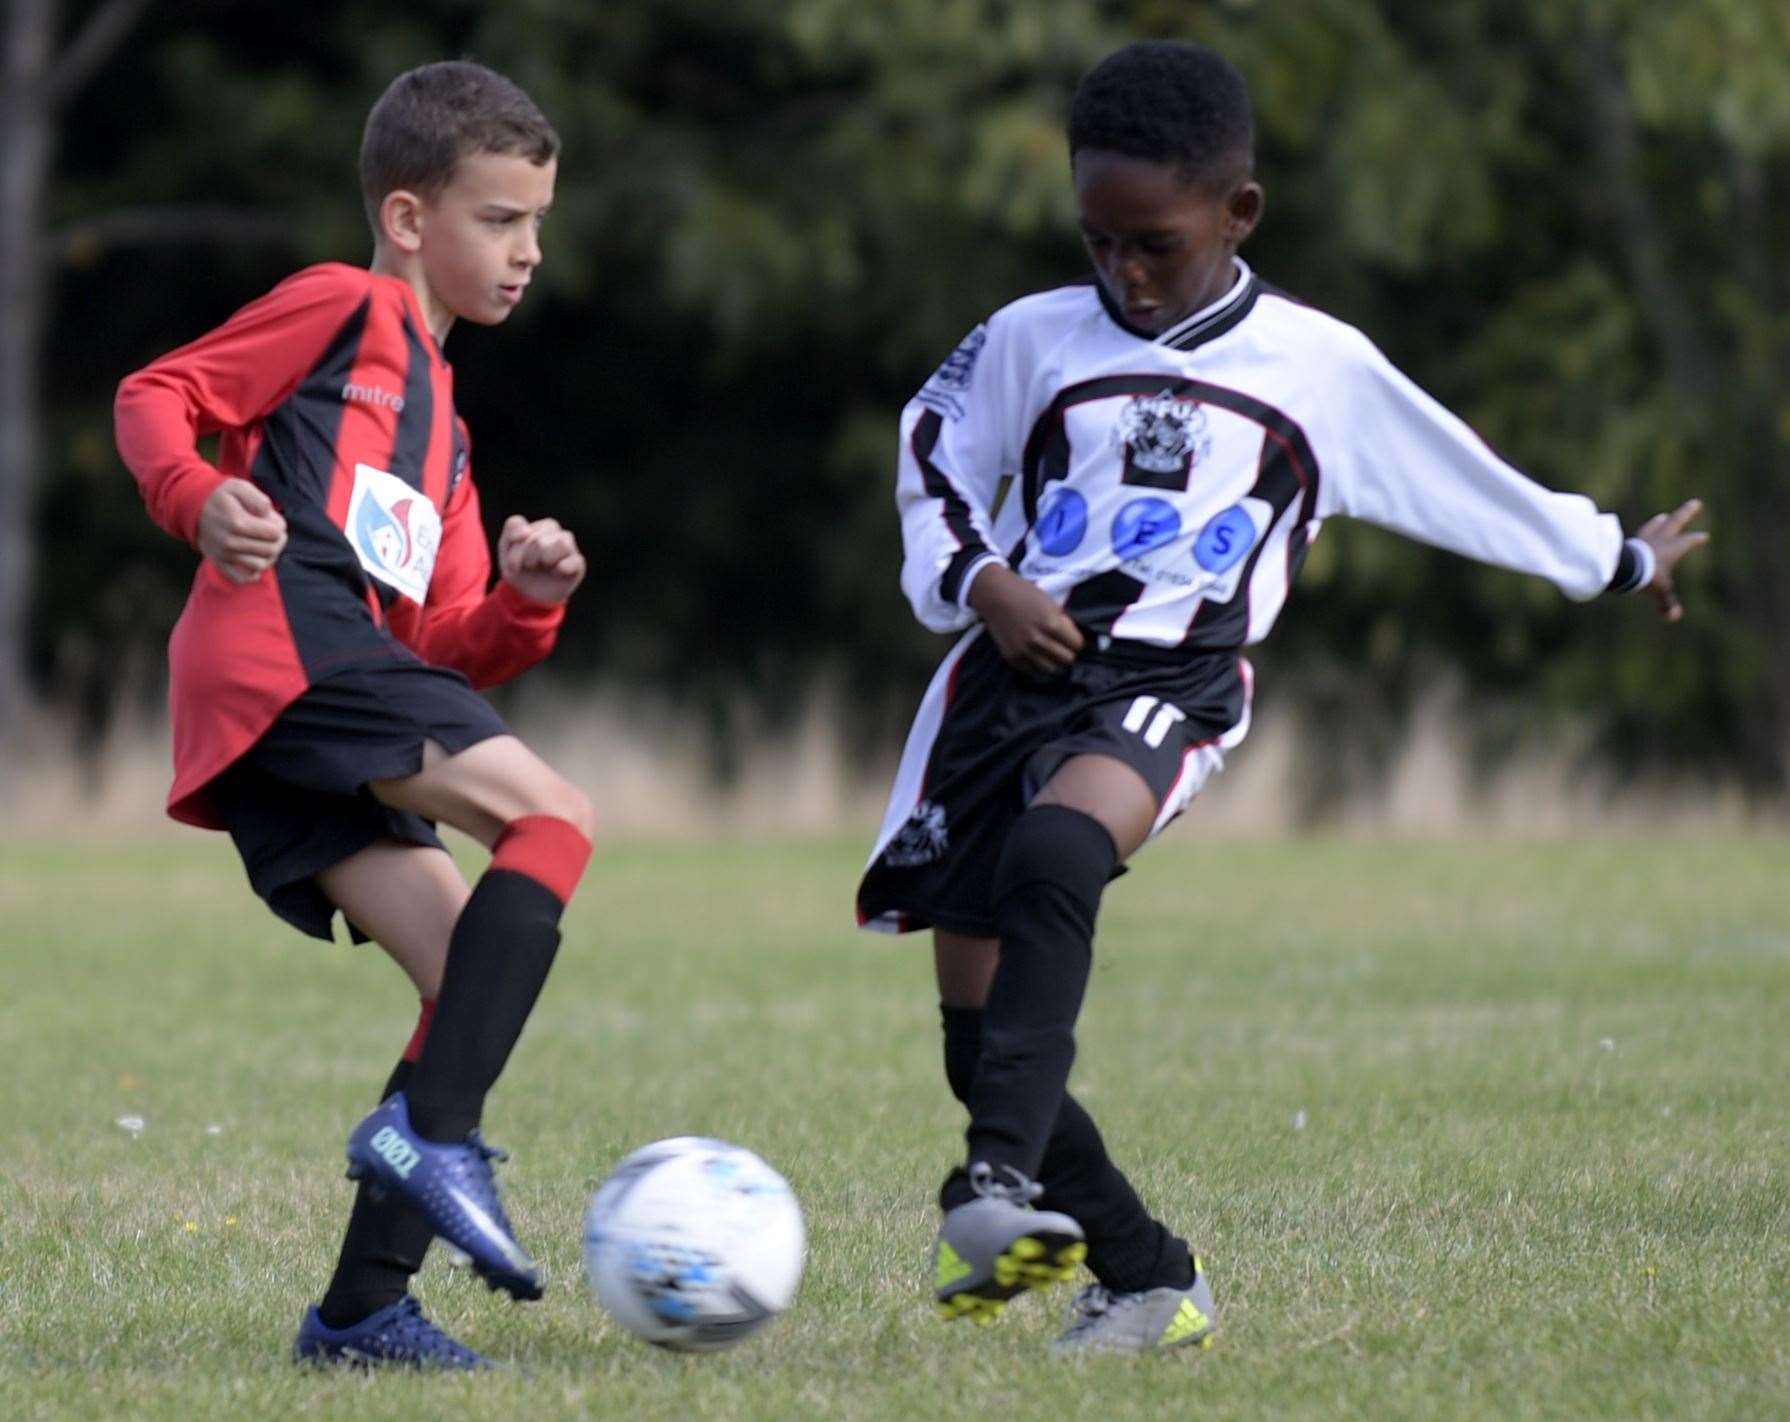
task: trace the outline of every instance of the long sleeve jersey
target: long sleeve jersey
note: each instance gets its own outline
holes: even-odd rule
[[[170,696],[175,772],[167,809],[174,818],[211,828],[218,824],[205,787],[254,743],[286,706],[322,677],[351,666],[408,658],[458,670],[480,688],[506,680],[546,657],[556,639],[564,607],[537,605],[491,577],[490,551],[469,466],[468,435],[453,406],[452,375],[406,282],[353,267],[327,263],[298,272],[205,336],[139,370],[121,383],[115,406],[116,442],[157,525],[191,544],[206,499],[227,477],[250,480],[272,499],[287,521],[288,543],[272,570],[241,586],[204,559],[170,642]],[[216,465],[198,455],[196,440],[221,435]]]
[[[1267,287],[1239,259],[1234,284],[1220,300],[1157,337],[1134,331],[1092,283],[1023,297],[975,329],[909,403],[902,418],[897,493],[904,540],[903,588],[923,625],[946,633],[975,621],[964,595],[984,565],[999,559],[1052,595],[1091,634],[1187,652],[1241,649],[1266,637],[1323,519],[1345,514],[1486,563],[1547,578],[1574,599],[1590,599],[1633,568],[1618,520],[1581,495],[1548,491],[1495,455],[1465,424],[1409,380],[1358,330]]]

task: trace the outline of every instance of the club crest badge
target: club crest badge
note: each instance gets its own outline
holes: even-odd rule
[[[357,464],[345,531],[359,561],[367,574],[420,605],[425,601],[441,538],[441,519],[432,501],[394,474],[363,464]]]
[[[921,866],[935,861],[943,854],[949,843],[944,808],[928,800],[921,800],[883,851],[883,859],[889,866],[900,868]]]
[[[1173,490],[1186,490],[1193,467],[1209,454],[1212,442],[1203,408],[1195,401],[1181,398],[1166,389],[1155,395],[1136,395],[1122,408],[1113,436],[1125,459],[1124,483]]]

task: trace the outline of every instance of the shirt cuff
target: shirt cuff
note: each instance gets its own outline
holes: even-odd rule
[[[1623,544],[1615,571],[1607,588],[1610,593],[1623,594],[1635,592],[1651,585],[1658,563],[1653,548],[1641,538],[1631,536]]]
[[[961,576],[954,601],[960,609],[969,610],[968,595],[973,582],[980,572],[992,564],[1006,562],[999,554],[990,551],[985,553],[969,564]]]
[[[543,628],[556,627],[565,619],[566,603],[542,603],[528,597],[500,578],[492,594],[508,620],[515,624]]]
[[[170,533],[196,548],[201,513],[209,498],[226,480],[226,476],[205,461],[194,459],[195,467],[176,476],[165,503],[168,521],[165,527]]]

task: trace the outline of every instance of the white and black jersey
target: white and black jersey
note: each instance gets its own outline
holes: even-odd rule
[[[1487,563],[1548,578],[1574,599],[1590,599],[1610,586],[1625,545],[1619,522],[1583,496],[1546,490],[1497,456],[1460,420],[1408,379],[1357,329],[1276,292],[1238,260],[1236,281],[1224,297],[1157,337],[1132,330],[1095,283],[1023,297],[974,329],[902,414],[898,496],[904,539],[903,588],[924,626],[946,633],[972,624],[963,596],[980,568],[997,557],[1056,598],[1086,631],[1118,640],[1197,652],[1238,649],[1265,637],[1286,601],[1289,586],[1324,518],[1348,515]],[[997,512],[997,493],[1006,475],[1014,482]]]
[[[1013,673],[975,627],[944,658],[916,714],[857,900],[860,924],[894,932],[932,925],[972,934],[993,933],[993,868],[1011,823],[1064,758],[1090,752],[1128,763],[1157,796],[1156,834],[1181,812],[1249,731],[1252,672],[1239,650],[1267,636],[1324,518],[1347,514],[1496,566],[1546,577],[1576,600],[1650,580],[1653,555],[1583,496],[1547,491],[1499,458],[1464,424],[1395,369],[1359,331],[1266,287],[1242,263],[1226,296],[1155,338],[1130,328],[1094,284],[1022,298],[973,331],[904,410],[898,486],[905,550],[902,585],[923,624],[944,633],[974,624],[964,597],[977,573],[999,559],[1055,597],[1090,636],[1074,666],[1043,681]]]

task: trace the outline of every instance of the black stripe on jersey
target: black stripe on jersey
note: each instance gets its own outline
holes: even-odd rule
[[[456,415],[451,419],[452,436],[451,459],[446,495],[443,500],[443,509],[450,503],[465,475],[469,464],[469,450],[464,427],[460,418]]]
[[[922,475],[923,486],[927,495],[942,501],[945,523],[961,547],[951,560],[941,581],[940,594],[944,600],[954,602],[963,576],[974,558],[990,551],[976,530],[969,505],[931,458],[942,429],[942,418],[936,411],[928,410],[918,420],[911,441],[911,448]]]
[[[1119,616],[1141,596],[1146,586],[1143,582],[1114,568],[1080,583],[1071,590],[1064,607],[1074,621],[1087,630],[1102,633],[1108,631]]]
[[[426,495],[425,475],[427,459],[434,426],[432,363],[429,351],[406,309],[402,322],[407,348],[404,404],[398,413],[388,471]],[[395,587],[374,578],[370,584],[384,609],[389,610],[400,595]]]
[[[319,359],[289,395],[263,422],[263,440],[254,462],[253,481],[285,507],[303,501],[326,503],[335,467],[335,451],[344,409],[343,391],[354,368],[365,331],[371,297],[363,299],[343,323]]]
[[[403,408],[398,415],[389,471],[421,492],[425,490],[425,467],[434,425],[432,364],[429,352],[406,309],[402,321],[408,352]]]
[[[364,600],[366,579],[350,545],[328,515],[328,500],[345,404],[341,394],[358,360],[371,300],[361,302],[291,398],[265,418],[263,441],[254,463],[254,481],[282,502],[289,540],[274,569],[295,648],[309,679],[314,680],[336,665],[382,653],[389,655],[390,643],[375,627]]]

